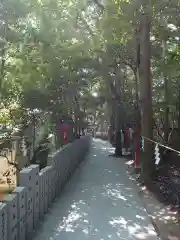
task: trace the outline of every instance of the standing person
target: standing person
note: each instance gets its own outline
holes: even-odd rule
[[[108,127],[108,139],[111,144],[112,144],[112,135],[113,137],[112,126],[110,124]]]
[[[68,143],[68,135],[67,131],[64,131],[63,133],[63,137],[64,145],[67,145]]]
[[[126,124],[124,127],[124,145],[125,153],[129,152],[128,151],[129,145],[129,130]]]
[[[138,149],[140,139],[138,138],[140,137],[139,134],[138,124],[137,123],[133,125],[133,129],[132,140],[132,156],[135,161],[135,154],[137,147]]]
[[[85,134],[85,131],[83,127],[82,129],[82,136],[86,135]]]
[[[125,130],[121,129],[121,143],[124,149],[124,131]]]
[[[134,131],[133,126],[130,125],[129,127],[129,131],[130,145],[130,149],[131,155],[133,150],[133,145]]]

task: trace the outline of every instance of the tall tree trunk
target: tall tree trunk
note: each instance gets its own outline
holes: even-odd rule
[[[178,131],[180,135],[180,84],[178,87],[178,94],[176,108],[178,113],[177,120]]]
[[[168,79],[166,75],[162,71],[162,76],[164,80],[164,100],[165,104],[164,121],[164,140],[165,144],[168,144],[169,128],[169,114],[168,97]],[[162,59],[164,68],[165,70],[166,64],[166,41],[163,41],[162,46]]]
[[[122,97],[123,92],[121,88],[120,79],[122,80],[121,77],[122,76],[118,74],[116,75],[114,91],[115,91],[115,104],[116,108],[115,125],[115,130],[116,128],[115,135],[115,156],[119,157],[122,156],[122,146],[121,131],[123,127],[123,122],[124,118],[122,110],[122,103],[123,95]]]
[[[115,156],[119,157],[122,156],[122,143],[121,135],[122,123],[122,119],[123,115],[122,113],[120,101],[116,100],[116,107],[115,120],[116,118],[115,125]]]
[[[152,89],[151,66],[151,50],[150,35],[151,23],[151,19],[149,11],[148,12],[145,5],[144,8],[145,12],[142,16],[141,23],[141,45],[140,43],[141,48],[140,71],[140,95],[141,111],[142,117],[141,115],[142,123],[142,136],[152,139],[153,137],[153,122],[152,99]],[[145,139],[144,144],[144,155],[142,163],[142,171],[145,182],[149,182],[153,172],[153,162],[152,143],[149,141]]]
[[[1,60],[2,58],[1,63],[1,64],[0,68],[1,66],[0,71],[0,99],[2,96],[2,92],[4,79],[5,67],[5,54],[6,52],[4,46],[1,51]]]
[[[165,117],[164,122],[164,140],[165,144],[168,144],[169,128],[169,113],[168,98],[168,80],[165,76],[164,81],[164,89],[165,105],[165,114],[164,112],[165,116],[163,117]]]
[[[135,34],[136,44],[136,67],[137,68],[133,69],[134,73],[135,91],[135,112],[136,114],[135,119],[136,123],[135,134],[136,138],[135,136],[133,147],[134,145],[133,153],[133,157],[135,161],[135,156],[136,146],[140,146],[141,127],[141,114],[139,98],[139,92],[140,74],[140,42],[141,34],[140,23],[138,20],[137,22],[138,16],[136,16]],[[141,168],[140,163],[136,163],[136,168]],[[137,15],[137,12],[136,13]],[[137,169],[136,170],[137,172]]]
[[[123,123],[123,115],[122,108],[121,99],[117,91],[116,86],[114,86],[112,82],[109,82],[111,91],[113,96],[114,107],[115,113],[115,156],[119,157],[122,156],[122,146],[121,135],[121,131]]]
[[[74,107],[74,111],[75,125],[75,134],[79,134],[80,132],[80,128],[79,124],[80,120],[79,122],[80,113],[79,115],[80,111],[78,100],[76,95],[74,98],[74,104],[75,102]]]

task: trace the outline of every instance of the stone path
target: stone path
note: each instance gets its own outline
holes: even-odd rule
[[[83,240],[87,239],[92,240],[131,240],[135,239],[142,240],[157,240],[158,238],[156,233],[141,200],[134,182],[129,179],[126,172],[126,167],[124,163],[124,159],[113,158],[108,156],[111,152],[113,150],[108,143],[98,140],[93,140],[92,148],[86,160],[82,163],[66,186],[61,195],[61,197],[53,206],[51,210],[47,215],[41,227],[34,240]]]

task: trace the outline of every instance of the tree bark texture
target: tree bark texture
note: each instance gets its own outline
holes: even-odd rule
[[[152,98],[152,89],[151,66],[151,47],[150,38],[151,22],[151,18],[148,13],[144,12],[146,13],[142,15],[141,24],[141,37],[140,46],[141,50],[140,69],[140,99],[141,109],[142,131],[142,136],[152,139],[153,137],[153,121]],[[150,181],[153,171],[153,154],[152,143],[149,141],[145,139],[144,144],[144,152],[142,162],[142,171],[144,179],[146,182]]]

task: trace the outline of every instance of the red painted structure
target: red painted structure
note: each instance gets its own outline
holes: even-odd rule
[[[69,121],[70,122],[66,121],[66,122],[62,120],[57,120],[56,127],[57,134],[63,139],[63,143],[64,145],[68,144],[69,140],[69,136],[70,132],[73,132],[73,123]]]
[[[139,169],[140,167],[140,162],[139,158],[140,152],[140,142],[139,137],[136,137],[135,142],[135,169]]]
[[[135,132],[134,136],[135,140],[135,170],[137,171],[141,168],[140,163],[140,146],[141,148],[140,139],[140,133],[139,135],[140,131],[140,129],[137,124],[135,127]]]

